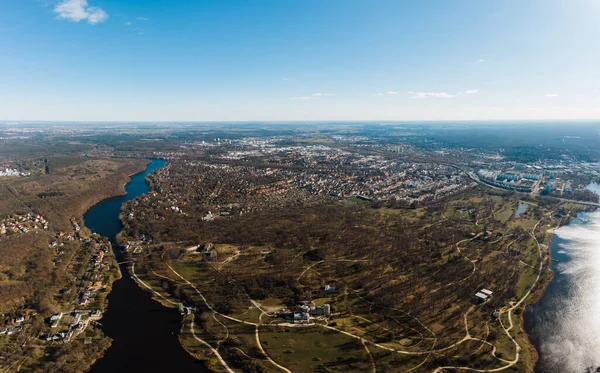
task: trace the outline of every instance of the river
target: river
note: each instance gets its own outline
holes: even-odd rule
[[[554,235],[551,247],[552,257],[559,262],[551,262],[551,268],[554,272],[554,277],[537,305],[529,306],[525,316],[525,327],[540,356],[536,369],[537,373],[573,373],[596,372],[600,365],[600,320],[598,316],[600,308],[600,210],[581,213],[571,223],[558,229]]]
[[[178,340],[181,318],[177,310],[165,307],[152,299],[150,293],[140,289],[130,276],[125,265],[120,265],[122,278],[114,282],[109,297],[109,306],[101,321],[104,333],[113,339],[113,343],[104,356],[93,365],[90,371],[94,373],[123,372],[168,372],[180,370],[195,371],[205,371],[204,364],[190,356],[181,346]],[[153,159],[144,172],[134,175],[125,187],[126,195],[107,199],[92,207],[84,216],[85,225],[93,232],[109,238],[117,259],[121,261],[122,256],[115,241],[117,234],[123,229],[119,217],[121,204],[150,191],[145,179],[147,175],[164,166],[165,160]]]

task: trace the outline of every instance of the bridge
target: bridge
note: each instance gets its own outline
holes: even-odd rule
[[[130,263],[135,263],[135,260],[130,260],[128,261],[122,261],[117,263],[118,265]]]

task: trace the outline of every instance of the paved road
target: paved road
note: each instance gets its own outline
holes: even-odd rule
[[[579,204],[592,206],[596,207],[600,207],[600,203],[586,201],[582,201],[563,198],[551,196],[545,196],[543,197],[552,198],[564,202],[576,203]],[[510,190],[494,186],[483,182],[477,177],[470,172],[466,172],[471,179],[476,182],[480,184],[490,188],[499,190],[510,191]],[[520,194],[524,194],[533,196],[537,196],[537,194],[533,192],[528,193],[516,191],[517,190],[511,190]]]

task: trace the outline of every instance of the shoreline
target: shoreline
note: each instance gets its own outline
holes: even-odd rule
[[[544,237],[542,245],[542,253],[547,252],[546,258],[542,257],[546,262],[543,266],[540,274],[539,283],[537,283],[536,288],[527,298],[520,307],[522,310],[516,320],[523,334],[518,338],[516,338],[523,349],[529,352],[530,360],[522,365],[530,372],[534,372],[539,358],[539,354],[537,348],[531,340],[529,335],[525,329],[525,317],[528,306],[537,304],[543,296],[555,276],[554,272],[550,267],[552,260],[552,252],[551,247],[553,243],[553,238],[555,233],[558,228],[568,225],[581,213],[598,210],[597,208],[584,205],[579,211],[576,207],[574,216],[568,215],[557,219],[554,217],[550,219],[550,223],[558,221],[555,227],[538,232],[543,233]],[[150,293],[152,300],[168,308],[172,308],[173,305],[166,304],[164,297],[134,275],[133,279],[137,287],[141,290]],[[181,327],[178,334],[179,344],[188,354],[197,359],[196,355],[187,349],[181,338],[186,318],[185,315],[181,320]],[[119,220],[123,220],[122,214],[119,214]],[[123,233],[122,230],[116,237]],[[134,272],[130,270],[130,274]],[[524,362],[521,359],[520,363]]]
[[[127,178],[122,184],[119,191],[115,194],[108,197],[103,198],[92,203],[86,207],[83,213],[81,213],[81,217],[85,227],[85,221],[84,217],[89,211],[98,205],[106,201],[114,198],[126,196],[127,194],[125,187],[130,183],[132,177],[142,173],[145,171],[149,163],[152,163],[146,159],[147,163],[143,164],[143,167],[141,171],[134,171],[126,174]]]
[[[545,267],[548,273],[543,275],[544,281],[539,285],[537,290],[530,295],[530,300],[523,305],[524,311],[521,313],[519,318],[520,326],[526,338],[525,340],[527,344],[524,348],[527,348],[530,352],[532,357],[530,371],[535,373],[535,368],[539,359],[539,353],[530,336],[525,329],[525,315],[528,307],[537,304],[541,299],[545,293],[547,288],[556,275],[550,266],[552,262],[552,252],[551,247],[553,243],[553,238],[557,230],[570,224],[582,212],[590,212],[598,210],[598,207],[590,208],[586,206],[588,208],[578,211],[574,217],[569,216],[564,224],[558,224],[557,226],[547,230],[544,232],[551,235],[547,246],[547,263]]]
[[[150,161],[146,162],[141,171],[135,171],[127,174],[127,180],[122,183],[121,188],[121,192],[112,196],[102,199],[96,202],[89,206],[81,216],[84,227],[90,231],[90,235],[94,233],[85,225],[85,215],[92,209],[98,205],[104,202],[113,198],[122,197],[128,195],[125,188],[131,181],[132,177],[139,174],[144,173]],[[123,276],[122,272],[118,263],[115,253],[115,248],[109,238],[104,237],[108,239],[111,247],[111,256],[117,269],[117,275],[114,280],[106,285],[112,287],[113,283],[122,278]],[[105,309],[108,308],[108,298],[112,290],[106,294],[104,303],[105,305]]]
[[[103,317],[102,331],[112,340],[112,347],[104,351],[95,364],[88,368],[87,372],[108,372],[124,370],[144,370],[153,371],[159,367],[170,372],[173,365],[158,357],[164,354],[174,358],[178,361],[175,365],[187,370],[195,370],[197,361],[184,350],[176,337],[180,330],[181,319],[175,308],[166,306],[142,288],[135,277],[135,272],[130,265],[123,260],[124,251],[119,244],[119,235],[123,230],[121,208],[126,203],[149,191],[149,184],[146,176],[165,164],[164,159],[151,159],[142,172],[136,173],[127,189],[127,195],[99,206],[88,215],[89,225],[94,227],[98,232],[112,241],[113,255],[120,262],[119,269],[122,274],[122,281],[114,283],[114,287],[108,297],[108,307]],[[132,317],[138,321],[131,323]],[[148,325],[155,325],[151,329]],[[153,339],[160,338],[160,342]]]
[[[113,198],[122,197],[127,195],[126,186],[131,182],[131,178],[146,171],[146,168],[152,162],[146,159],[146,163],[143,165],[143,169],[140,171],[135,171],[127,174],[127,180],[124,181],[120,187],[121,191],[117,194],[100,200],[94,203],[86,209],[82,216],[83,225],[86,229],[90,230],[90,233],[94,233],[85,225],[85,215],[91,210],[98,205],[104,202]],[[119,265],[114,251],[119,249],[114,247],[113,248],[113,244],[108,237],[104,237],[108,239],[111,246],[111,255],[115,262],[115,264],[118,270],[118,275],[111,283],[107,285],[112,287],[112,284],[123,277],[123,275]],[[108,306],[108,297],[110,294],[110,292],[106,295],[105,299],[106,309]]]
[[[145,172],[150,161],[147,161],[141,170],[138,170],[128,173],[125,181],[121,184],[120,191],[112,196],[100,199],[86,208],[84,213],[81,214],[83,225],[92,235],[93,233],[90,228],[85,225],[85,215],[91,210],[98,205],[105,202],[107,200],[114,198],[122,197],[127,195],[126,187],[131,181],[132,177]],[[117,259],[115,252],[119,248],[115,248],[109,237],[101,236],[107,239],[111,249],[110,252],[110,256],[113,262],[112,264],[116,267],[115,276],[106,286],[111,288],[111,291],[106,293],[102,310],[102,317],[110,305],[108,299],[112,291],[113,284],[124,277]],[[111,341],[106,348],[97,356],[90,363],[86,370],[86,372],[90,371],[97,361],[103,358],[107,350],[113,345],[113,339],[107,336],[102,332],[103,335]]]

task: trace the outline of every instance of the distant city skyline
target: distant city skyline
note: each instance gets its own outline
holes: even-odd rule
[[[487,2],[468,0],[451,2],[440,0],[416,2],[392,0],[376,1],[343,0],[282,2],[278,0],[236,1],[156,1],[135,2],[114,0],[5,0],[0,5],[0,121],[319,121],[381,120],[386,121],[445,120],[575,119],[600,119],[600,49],[596,40],[600,32],[600,2],[592,0],[546,0]]]

